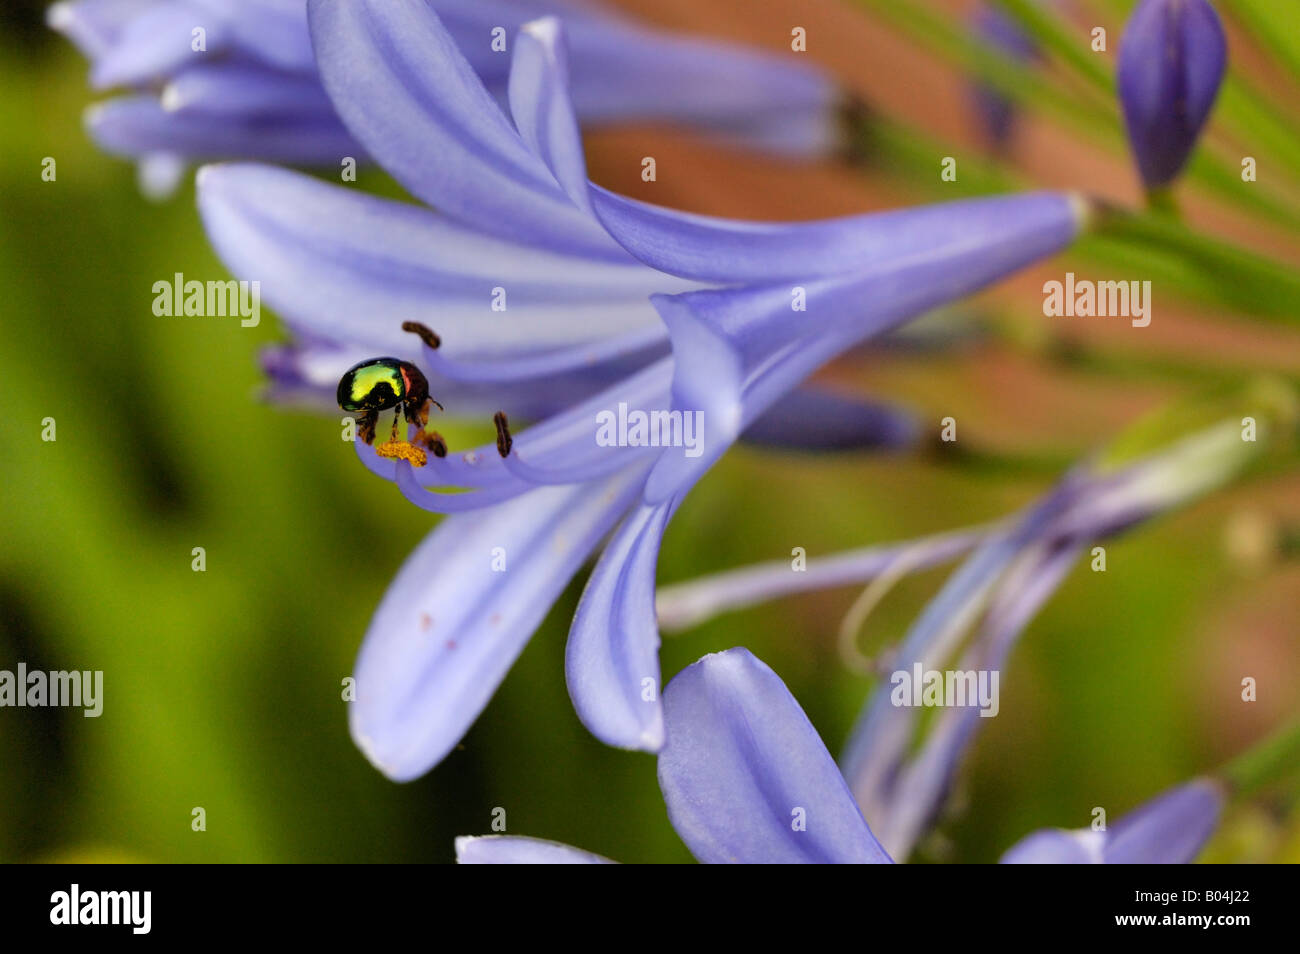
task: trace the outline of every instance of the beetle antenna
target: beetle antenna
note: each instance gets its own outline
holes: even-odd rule
[[[415,334],[422,340],[425,345],[431,349],[439,349],[441,342],[440,337],[427,326],[421,323],[413,321],[404,321],[401,327],[403,331]]]

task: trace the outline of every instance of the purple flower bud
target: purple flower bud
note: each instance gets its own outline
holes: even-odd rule
[[[1026,35],[1015,22],[997,8],[983,6],[978,8],[972,22],[976,34],[992,47],[1002,52],[1011,60],[1018,63],[1029,63],[1039,59],[1041,52],[1031,38]],[[1017,114],[1014,104],[1000,91],[988,83],[976,83],[973,90],[976,110],[984,130],[993,145],[1002,147],[1008,144],[1012,136]]]
[[[1142,177],[1148,189],[1162,187],[1174,179],[1185,164],[1206,121],[1222,80],[1226,64],[1226,40],[1219,17],[1207,0],[1142,0],[1127,24],[1119,52],[1118,73],[1119,94],[1132,147]]]

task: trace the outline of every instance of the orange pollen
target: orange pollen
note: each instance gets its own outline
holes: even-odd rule
[[[383,458],[406,460],[415,467],[423,467],[427,462],[427,456],[424,450],[406,441],[389,441],[375,446],[376,455]]]

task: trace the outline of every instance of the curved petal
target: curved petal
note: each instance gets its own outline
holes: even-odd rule
[[[170,79],[161,96],[161,107],[170,112],[193,112],[210,115],[247,116],[299,116],[310,114],[332,120],[341,128],[328,98],[314,77],[285,73],[251,62],[221,61],[192,66],[181,71]]]
[[[936,668],[950,655],[1010,565],[1050,527],[1053,521],[1080,492],[1082,480],[1077,474],[1066,478],[1053,491],[1029,508],[1007,529],[990,533],[946,583],[913,624],[891,660],[895,669],[907,670],[919,662],[925,670]],[[897,787],[916,730],[917,710],[893,705],[886,687],[870,695],[852,731],[840,764],[865,815],[884,827],[894,811]]]
[[[309,21],[323,83],[343,121],[377,161],[412,193],[452,218],[492,233],[610,261],[624,261],[625,255],[584,211],[579,209],[556,183],[546,165],[531,152],[481,82],[431,8],[425,3],[394,3],[389,0],[310,0]]]
[[[313,76],[316,69],[307,22],[305,0],[189,0],[214,14],[227,17],[228,31],[232,44],[268,65]]]
[[[227,14],[214,14],[198,3],[177,0],[154,5],[128,20],[121,27],[112,45],[93,63],[90,83],[99,90],[119,86],[142,85],[161,78],[182,66],[194,64],[217,54],[227,41]],[[193,50],[194,29],[205,30],[204,50]]]
[[[626,519],[603,552],[583,592],[566,644],[566,677],[570,695],[582,723],[599,739],[609,745],[654,752],[664,743],[658,649],[660,642],[654,611],[655,574],[660,543],[672,509],[671,505],[641,506]]]
[[[590,211],[587,189],[588,180],[580,131],[568,93],[567,55],[559,21],[552,16],[525,24],[516,40],[508,87],[510,107],[518,131],[534,154],[544,162],[560,186],[574,203],[585,211]]]
[[[1079,199],[1064,194],[1044,192],[964,200],[805,223],[744,222],[681,212],[634,200],[591,185],[592,208],[613,237],[638,259],[665,273],[706,281],[767,284],[784,280],[807,282],[827,276],[876,269],[894,262],[918,260],[937,249],[978,249],[982,244],[1003,242],[1012,229],[1051,252],[1062,249],[1078,232],[1084,212]]]
[[[125,96],[90,106],[84,116],[88,133],[101,148],[113,154],[136,157],[154,153],[176,154],[194,160],[253,157],[269,161],[310,164],[337,164],[342,156],[364,157],[360,147],[334,117],[325,115],[257,117],[225,116],[168,111],[152,96]]]
[[[1222,785],[1213,779],[1199,778],[1163,793],[1122,817],[1106,831],[1049,829],[1033,833],[1008,850],[1001,859],[1002,863],[1077,864],[1082,863],[1133,864],[1187,864],[1194,861],[1216,828],[1226,799]]]
[[[541,839],[518,836],[495,835],[491,836],[462,836],[454,840],[458,864],[615,864],[610,859],[557,842]]]
[[[661,324],[647,296],[670,280],[636,264],[602,262],[492,238],[414,205],[375,197],[286,170],[247,164],[203,168],[198,178],[199,206],[211,241],[226,265],[239,277],[261,281],[263,299],[291,323],[318,336],[366,345],[391,353],[411,346],[414,337],[400,329],[405,320],[421,321],[438,332],[448,355],[478,358],[578,345],[637,331],[652,335]]]
[[[69,38],[86,57],[93,58],[104,56],[118,40],[124,28],[136,17],[157,4],[157,0],[61,0],[46,9],[46,25]]]
[[[1005,864],[1092,864],[1103,863],[1104,833],[1085,830],[1046,829],[1027,836],[1006,852],[999,861]]]
[[[888,808],[870,814],[877,836],[895,858],[905,858],[940,811],[977,730],[981,727],[989,710],[974,704],[941,710],[929,728],[919,749],[899,767],[888,792]],[[982,629],[956,667],[959,671],[1002,673],[1009,652],[1041,605],[1053,594],[1082,551],[1082,545],[1036,545],[1016,562],[994,596]],[[915,732],[922,711],[905,706],[899,710]],[[996,689],[991,697],[994,706],[999,705]]]
[[[1221,784],[1210,778],[1200,778],[1166,792],[1120,818],[1108,833],[1105,849],[1105,862],[1112,864],[1184,864],[1193,862],[1217,827],[1226,798]]]
[[[702,425],[698,444],[693,448],[664,448],[647,480],[645,502],[655,505],[683,492],[702,476],[731,446],[743,426],[742,389],[745,368],[736,344],[699,318],[699,311],[683,296],[654,295],[651,300],[667,327],[673,350],[672,408],[684,415],[693,415]]]
[[[705,657],[676,676],[663,694],[667,740],[659,757],[658,774],[671,822],[698,860],[710,863],[882,863],[891,861],[869,830],[836,766],[806,715],[777,675],[745,649],[734,649]]]
[[[539,489],[484,511],[447,517],[405,561],[374,615],[355,666],[356,699],[349,710],[353,739],[370,760],[388,776],[400,781],[416,778],[437,764],[463,736],[568,581],[636,496],[642,474],[629,471],[597,485]]]
[[[915,212],[919,226],[888,257],[861,262],[853,272],[800,285],[773,284],[695,291],[673,296],[656,295],[651,299],[668,327],[676,363],[673,398],[683,410],[703,409],[707,446],[700,456],[664,453],[647,483],[646,502],[665,500],[700,477],[724,451],[736,434],[788,394],[820,366],[863,340],[886,332],[936,306],[974,292],[1024,266],[1061,250],[1080,226],[1075,207],[1069,196],[1044,194],[1008,200],[985,200],[897,212],[900,223]],[[946,210],[946,223],[923,248],[908,250],[905,246],[934,225],[935,208]]]

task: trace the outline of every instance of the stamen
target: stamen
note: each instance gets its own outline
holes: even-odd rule
[[[401,326],[402,330],[419,336],[426,346],[435,350],[440,347],[441,341],[438,335],[425,325],[414,321],[404,321]]]
[[[507,415],[502,411],[497,411],[493,418],[497,433],[497,448],[502,459],[508,456],[513,444],[513,440],[509,428]]]
[[[422,431],[416,436],[437,458],[446,458],[448,450],[445,440],[437,431]]]
[[[894,561],[878,576],[872,580],[855,601],[841,622],[838,635],[838,647],[842,662],[848,669],[863,675],[875,675],[884,673],[887,669],[888,659],[872,657],[862,652],[858,644],[858,635],[867,619],[875,608],[898,582],[918,566],[925,552],[925,548],[919,544],[898,554]]]
[[[384,458],[406,460],[416,468],[424,467],[427,463],[427,456],[423,450],[406,441],[393,440],[376,446],[375,451],[376,455]]]

